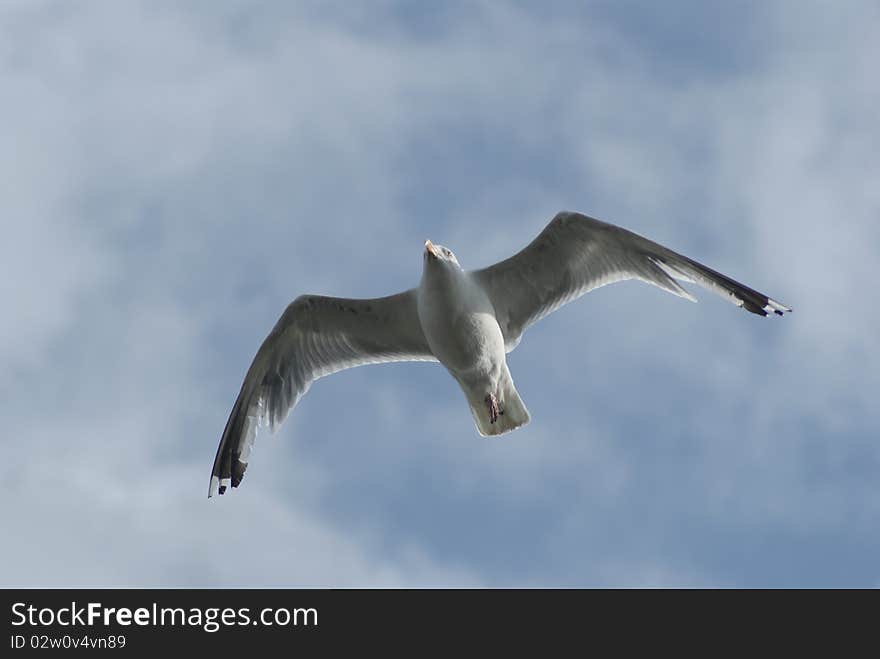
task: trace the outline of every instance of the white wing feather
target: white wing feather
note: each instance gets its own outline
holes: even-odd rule
[[[472,273],[488,293],[493,303],[508,352],[516,346],[527,327],[567,303],[596,288],[622,280],[638,279],[695,302],[697,300],[674,280],[695,283],[722,296],[753,313],[765,316],[771,312],[781,315],[792,309],[701,264],[627,230],[578,213],[562,212],[557,214],[533,242],[513,256],[492,266]]]
[[[436,361],[423,334],[417,311],[416,290],[410,290],[390,297],[371,299],[346,299],[309,295],[299,297],[289,305],[258,351],[248,371],[223,433],[213,465],[209,494],[224,493],[229,483],[236,488],[243,477],[258,428],[265,424],[273,430],[279,426],[316,379],[347,368],[373,363],[400,361]]]

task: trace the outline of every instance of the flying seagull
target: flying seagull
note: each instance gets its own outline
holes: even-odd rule
[[[260,347],[246,375],[222,435],[213,466],[208,496],[239,485],[245,472],[258,427],[266,423],[274,432],[316,379],[344,369],[365,364],[396,361],[440,361],[464,392],[480,436],[499,435],[529,423],[530,416],[514,385],[504,356],[517,346],[526,328],[565,304],[594,289],[620,280],[637,279],[689,300],[697,300],[675,281],[692,282],[720,295],[748,311],[761,316],[791,312],[785,305],[697,262],[627,230],[575,212],[559,212],[530,245],[511,257],[482,270],[464,271],[451,250],[426,240],[421,281],[417,288],[379,299],[350,299],[308,295],[297,297],[287,308]]]

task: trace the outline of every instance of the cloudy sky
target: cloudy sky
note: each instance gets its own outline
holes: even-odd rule
[[[2,478],[0,584],[110,586],[875,586],[880,584],[880,312],[874,302],[880,247],[879,9],[876,2],[251,2],[7,2],[0,3],[0,222]],[[635,281],[602,288],[533,327],[508,361],[533,422],[501,439],[480,439],[456,382],[437,364],[393,364],[353,369],[318,382],[276,435],[261,434],[242,488],[208,501],[206,491],[217,442],[249,361],[286,304],[302,292],[374,298],[416,285],[426,237],[452,247],[465,267],[483,267],[524,246],[561,209],[577,210],[624,225],[766,292],[796,309],[786,318],[760,319],[698,289],[696,306]]]

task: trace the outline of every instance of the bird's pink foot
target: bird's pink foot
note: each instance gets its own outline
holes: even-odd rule
[[[494,394],[490,393],[484,398],[488,408],[490,423],[494,424],[502,413],[504,412],[500,409],[498,401]]]

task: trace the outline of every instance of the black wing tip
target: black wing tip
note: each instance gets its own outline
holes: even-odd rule
[[[741,306],[749,312],[763,317],[767,316],[769,311],[771,310],[768,303],[761,304],[760,300],[759,302],[743,297]]]
[[[772,311],[776,315],[781,317],[788,313],[792,312],[793,309],[784,305],[777,301],[770,298],[769,297],[767,303],[764,308],[768,311]]]
[[[234,460],[232,474],[226,476],[216,473],[212,475],[209,487],[208,498],[211,498],[215,492],[219,495],[224,495],[229,487],[238,488],[243,478],[247,467],[247,463],[237,459]]]
[[[752,296],[743,295],[739,298],[741,301],[741,305],[749,312],[765,317],[772,313],[781,317],[793,310],[770,298],[754,300]]]
[[[247,462],[244,462],[237,458],[233,464],[233,470],[231,478],[231,484],[233,488],[237,488],[243,479],[247,466]]]
[[[227,486],[223,481],[218,474],[214,473],[211,477],[208,490],[208,498],[210,499],[216,494],[222,495],[226,492]]]
[[[210,485],[208,495],[208,499],[213,498],[214,494],[221,495],[221,496],[225,494],[228,488],[227,484],[221,484],[215,487],[217,477],[214,476]],[[237,485],[232,485],[232,487],[237,487]]]

